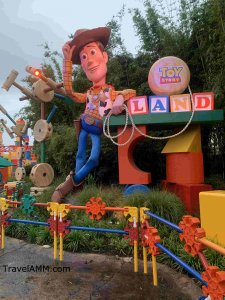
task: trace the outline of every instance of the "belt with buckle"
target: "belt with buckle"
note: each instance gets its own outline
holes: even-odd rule
[[[86,124],[87,123],[89,125],[93,125],[99,128],[102,128],[103,127],[102,122],[102,120],[95,119],[94,117],[87,115],[83,115],[83,118]]]

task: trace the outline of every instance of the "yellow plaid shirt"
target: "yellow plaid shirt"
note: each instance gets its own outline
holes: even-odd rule
[[[100,120],[102,119],[102,116],[99,111],[99,106],[98,93],[106,89],[108,89],[109,98],[113,103],[118,95],[122,95],[125,101],[130,99],[131,98],[136,96],[136,91],[131,89],[127,89],[122,91],[115,91],[113,87],[109,85],[106,84],[100,87],[93,87],[88,90],[87,93],[81,93],[73,92],[72,83],[72,62],[69,60],[63,60],[63,78],[64,86],[67,96],[71,98],[74,101],[80,103],[86,103],[86,105],[85,114],[86,114]],[[93,99],[91,105],[88,99],[90,95],[95,95],[90,97]],[[94,99],[95,97],[96,95],[96,100]],[[91,106],[92,103],[92,108]]]

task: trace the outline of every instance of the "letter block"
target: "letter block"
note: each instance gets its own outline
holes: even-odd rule
[[[214,108],[214,93],[212,92],[205,92],[203,93],[193,93],[193,98],[195,109],[196,111],[213,110]]]
[[[149,109],[151,113],[162,113],[169,112],[169,96],[150,96],[149,99]]]
[[[134,115],[141,114],[148,114],[148,105],[147,96],[137,96],[139,97],[134,97],[129,100],[128,103],[128,109],[130,113],[130,114]]]
[[[191,105],[190,98],[190,94],[182,94],[178,95],[171,95],[170,98],[170,111],[173,112],[178,112],[191,111]]]

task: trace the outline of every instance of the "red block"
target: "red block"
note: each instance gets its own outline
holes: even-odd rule
[[[133,156],[133,151],[138,142],[145,138],[140,134],[136,130],[130,142],[123,146],[119,146],[118,149],[119,174],[119,183],[122,184],[147,184],[151,182],[151,173],[148,173],[143,171],[137,167],[134,161]],[[129,138],[131,134],[131,126],[128,126],[124,133],[120,136],[118,138],[118,143],[122,144],[126,142]],[[147,132],[147,126],[145,125],[138,125],[139,130],[146,134]],[[122,127],[118,127],[118,135],[123,129]]]
[[[169,182],[173,183],[177,183],[188,184],[188,183],[195,184],[203,183],[204,181],[204,173],[203,160],[203,156],[202,152],[189,152],[185,153],[170,153],[166,154],[166,180]]]
[[[183,184],[171,183],[165,180],[164,179],[161,183],[162,188],[167,190],[175,194],[181,199],[184,204],[187,211],[191,213],[199,213],[199,193],[203,191],[208,191],[212,190],[212,186],[208,184]]]

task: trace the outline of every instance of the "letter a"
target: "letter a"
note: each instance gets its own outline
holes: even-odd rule
[[[154,108],[153,107],[152,111],[165,111],[166,109],[163,105],[163,104],[159,99],[157,100],[156,101]]]

